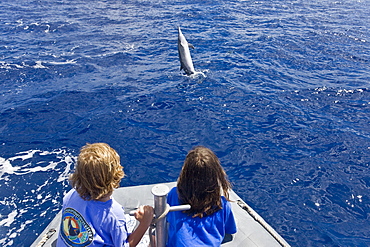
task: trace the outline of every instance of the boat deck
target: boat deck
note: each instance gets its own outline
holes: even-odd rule
[[[283,246],[291,246],[251,208],[233,191],[230,191],[230,197],[233,211],[236,221],[238,230],[236,234],[226,236],[224,241],[221,246],[224,247],[260,247],[264,246],[268,247]],[[154,205],[154,198],[151,192],[151,190],[154,185],[145,185],[119,188],[114,191],[113,196],[125,209],[126,214],[142,205]],[[52,246],[56,246],[56,241],[59,231],[61,212],[58,213],[58,214],[30,247],[35,247],[42,242],[44,237],[44,245],[38,245],[47,247]],[[169,183],[165,183],[170,189],[176,185],[176,181]],[[148,241],[148,235],[143,240],[142,245],[147,245]],[[131,227],[135,227],[135,220],[129,220],[134,223]],[[45,238],[48,234],[52,236]]]

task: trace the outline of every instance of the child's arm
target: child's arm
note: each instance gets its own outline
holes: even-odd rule
[[[153,211],[154,213],[153,207],[149,206],[140,206],[135,213],[135,217],[139,222],[139,226],[130,234],[128,238],[129,246],[132,247],[136,246],[140,241],[143,236],[150,225],[152,221],[153,217]]]

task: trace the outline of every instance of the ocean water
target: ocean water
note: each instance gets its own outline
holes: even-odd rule
[[[370,2],[366,0],[298,0],[226,1],[132,0],[127,1],[47,0],[32,1],[2,0],[0,7],[0,246],[29,246],[60,209],[63,195],[69,190],[67,176],[73,170],[78,151],[85,143],[106,142],[119,152],[126,175],[120,186],[167,182],[176,180],[187,152],[196,145],[204,145],[212,149],[219,157],[233,185],[234,190],[293,246],[370,246],[370,90]],[[177,26],[195,47],[191,52],[195,69],[205,74],[190,78],[181,73],[177,49]]]

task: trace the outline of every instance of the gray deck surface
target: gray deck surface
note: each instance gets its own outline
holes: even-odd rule
[[[247,206],[235,192],[231,191],[230,196],[233,212],[237,222],[238,232],[232,236],[228,236],[226,241],[222,245],[222,247],[264,247],[289,246],[289,244],[256,213],[253,210],[249,208],[253,214],[252,216],[245,210],[238,205],[237,202],[238,201]],[[142,205],[149,205],[153,206],[154,202],[153,196],[150,190],[153,188],[154,184],[152,185],[147,185],[128,187],[122,187],[115,190],[113,196],[120,204],[124,206],[126,214]],[[48,230],[54,228],[56,232],[43,246],[47,247],[56,245],[56,241],[59,231],[61,212],[56,216],[44,231],[40,235],[30,247],[36,247],[37,245]],[[165,183],[170,189],[177,184],[173,182],[171,183]],[[265,223],[264,227],[254,218],[257,218]]]

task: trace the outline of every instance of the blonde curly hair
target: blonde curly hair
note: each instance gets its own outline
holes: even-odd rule
[[[114,189],[119,187],[119,183],[124,176],[123,168],[120,163],[120,157],[117,152],[106,143],[96,143],[92,144],[87,144],[81,148],[79,156],[78,156],[76,169],[74,173],[70,175],[69,180],[72,186],[84,200],[98,200],[112,193]]]

